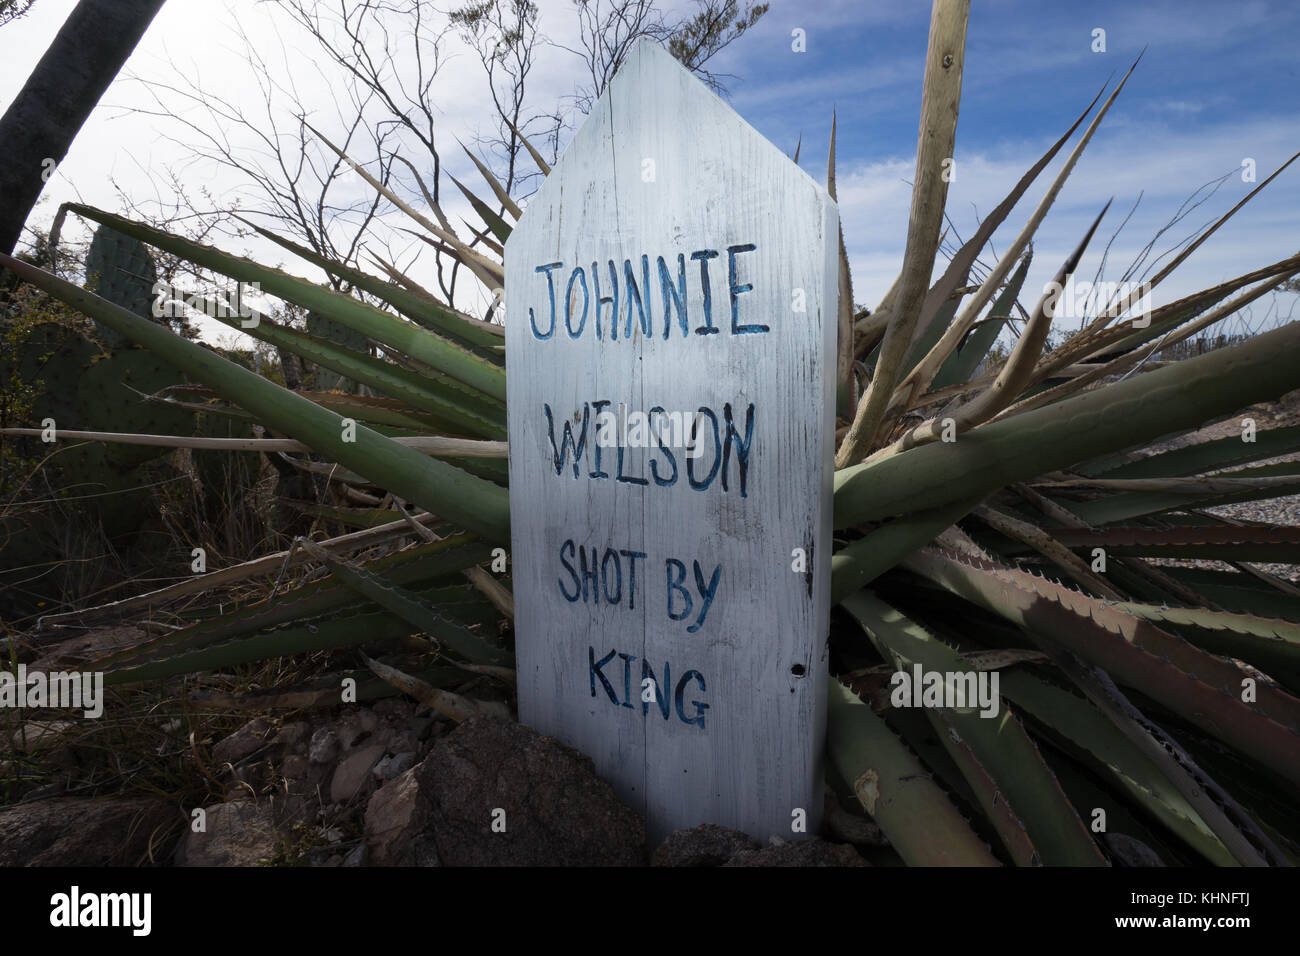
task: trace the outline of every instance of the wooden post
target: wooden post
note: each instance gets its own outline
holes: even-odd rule
[[[636,46],[528,207],[506,245],[509,466],[520,718],[588,754],[624,800],[645,814],[653,842],[678,829],[712,821],[758,836],[797,839],[817,829],[822,804],[830,570],[838,220],[836,206],[823,189],[656,44],[645,39]]]

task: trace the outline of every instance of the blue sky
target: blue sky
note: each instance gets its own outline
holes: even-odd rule
[[[1042,287],[1110,196],[1116,200],[1081,272],[1090,275],[1105,241],[1141,193],[1141,204],[1112,250],[1109,262],[1123,266],[1197,188],[1254,158],[1259,181],[1300,148],[1300,5],[1293,3],[1101,2],[1049,3],[1018,0],[975,0],[968,30],[961,111],[955,153],[957,175],[949,193],[948,212],[959,234],[966,236],[1107,81],[1114,83],[1145,48],[1141,63],[1095,137],[1039,233],[1028,288]],[[895,273],[906,226],[908,186],[912,178],[929,14],[928,3],[793,3],[777,1],[758,29],[727,55],[733,105],[765,135],[788,150],[802,131],[804,168],[824,171],[829,115],[837,110],[841,199],[859,299],[873,306]],[[1300,161],[1210,239],[1153,297],[1158,304],[1291,254],[1300,248]],[[1252,187],[1237,172],[1158,246],[1161,250],[1229,208]],[[995,248],[1005,248],[1061,164],[1060,156],[995,236]],[[790,53],[790,30],[807,30],[807,53]],[[1105,30],[1105,53],[1092,51],[1096,28]],[[1253,309],[1252,322],[1265,322],[1266,298]],[[1284,313],[1295,297],[1281,297]]]
[[[1120,73],[1146,48],[1138,73],[1112,115],[1114,123],[1184,130],[1212,129],[1226,119],[1270,118],[1295,124],[1300,88],[1300,5],[1290,2],[1203,3],[1195,0],[1055,3],[1020,0],[975,0],[968,31],[958,146],[978,151],[1003,148],[1023,140],[1035,143],[1065,127],[1072,112],[1086,104],[1113,70]],[[732,101],[755,126],[778,142],[802,127],[815,134],[810,121],[837,106],[845,121],[839,134],[845,159],[877,161],[894,157],[915,143],[929,15],[928,3],[819,2],[811,17],[802,9],[814,5],[777,1],[756,32],[726,55],[739,79],[732,84]],[[803,57],[791,54],[789,31],[798,25],[809,31],[808,52]],[[1091,31],[1106,29],[1106,53],[1091,52]]]
[[[1252,187],[1239,176],[1243,158],[1254,158],[1260,181],[1300,146],[1300,4],[1267,0],[1240,3],[975,0],[967,37],[962,106],[948,210],[955,231],[965,237],[1109,79],[1114,83],[1144,47],[1147,53],[1038,233],[1028,289],[1042,288],[1109,198],[1116,200],[1080,272],[1090,278],[1106,240],[1142,193],[1141,204],[1110,252],[1111,279],[1197,187],[1230,173],[1217,192],[1161,241],[1162,250],[1228,209]],[[904,247],[930,7],[920,0],[775,0],[757,28],[719,56],[715,68],[730,74],[728,99],[743,117],[788,153],[803,134],[802,166],[822,179],[832,110],[838,111],[840,206],[859,301],[874,306],[896,274]],[[145,101],[139,79],[170,77],[179,68],[230,99],[257,95],[238,59],[237,21],[260,50],[302,75],[314,53],[269,6],[246,0],[170,0],[49,185],[39,219],[48,220],[58,202],[74,197],[118,209],[109,175],[137,198],[155,195],[157,170],[173,166],[193,186],[208,186],[217,204],[256,203],[256,195],[226,172],[189,161],[164,123],[125,112]],[[1158,305],[1300,250],[1300,161],[1202,247],[1153,297]],[[8,103],[68,12],[74,0],[39,0],[29,17],[0,29],[0,107]],[[485,110],[482,82],[465,53],[437,80],[446,106],[442,129],[471,142]],[[531,98],[541,108],[572,92],[582,77],[574,57],[557,47],[541,51]],[[1004,250],[1049,184],[1062,155],[1035,184],[994,238],[994,250]],[[541,0],[541,30],[557,41],[572,45],[573,16],[568,0]],[[1250,321],[1257,327],[1294,307],[1300,296],[1281,296],[1257,302]],[[334,107],[329,83],[308,84],[306,92],[327,110]],[[467,161],[455,159],[450,170],[462,179],[475,177]],[[792,52],[791,30],[806,33],[807,52]],[[1091,52],[1095,28],[1105,29],[1106,52]],[[267,252],[254,246],[226,243],[234,251]],[[688,0],[666,0],[667,7],[687,8]]]

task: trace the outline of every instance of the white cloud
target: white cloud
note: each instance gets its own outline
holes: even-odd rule
[[[329,134],[348,103],[311,44],[269,5],[238,0],[222,5],[175,0],[165,5],[124,71],[86,125],[47,189],[40,219],[47,221],[60,201],[76,198],[104,208],[119,208],[110,181],[115,178],[134,199],[150,199],[159,190],[158,171],[174,166],[192,187],[207,187],[217,207],[252,199],[247,184],[226,170],[193,160],[166,136],[181,136],[181,127],[128,111],[146,103],[139,83],[127,78],[170,79],[178,69],[196,77],[205,90],[257,110],[262,102],[255,73],[247,67],[231,24],[238,20],[261,55],[295,87]],[[1214,111],[1168,96],[1130,111],[1122,97],[1069,181],[1035,240],[1035,262],[1027,288],[1041,288],[1109,197],[1116,200],[1081,271],[1090,277],[1103,245],[1140,192],[1145,191],[1141,206],[1111,252],[1110,263],[1124,264],[1196,187],[1254,158],[1260,181],[1296,148],[1295,122],[1229,119],[1207,124]],[[880,90],[905,89],[916,98],[922,51],[874,50],[846,74],[829,75],[815,59],[805,80],[778,84],[764,81],[761,56],[739,60],[743,44],[777,42],[795,26],[822,32],[847,22],[915,20],[923,32],[925,15],[899,5],[778,0],[750,38],[724,56],[725,65],[750,79],[736,83],[733,103],[743,115],[762,112],[774,97],[801,98],[827,83],[875,92],[840,109],[841,128],[898,104]],[[839,183],[841,214],[854,272],[856,299],[874,306],[897,273],[906,239],[914,141],[910,136],[894,156],[856,165],[841,147]],[[1288,171],[1215,236],[1155,296],[1165,302],[1293,253],[1296,245],[1294,210],[1300,208],[1299,168]],[[963,238],[994,207],[1051,140],[998,141],[968,153],[959,127],[956,178],[947,209]],[[435,85],[445,162],[459,179],[477,183],[477,174],[455,146],[453,135],[469,142],[487,126],[490,108],[478,62],[455,45]],[[27,17],[0,29],[0,89],[17,92],[76,0],[41,0]],[[1004,17],[1011,32],[997,35],[996,56],[1017,75],[1046,75],[1063,67],[1062,50],[1037,43],[1027,18]],[[1146,31],[1164,44],[1184,43],[1200,48],[1223,40],[1199,24],[1160,16],[1157,23],[1134,8],[1108,27],[1112,40]],[[583,77],[576,57],[557,48],[545,48],[530,81],[534,103],[542,108],[571,93]],[[1251,187],[1234,177],[1174,232],[1179,237],[1228,208]],[[1005,250],[1062,162],[1058,158],[994,237],[997,250]],[[575,46],[568,3],[543,3],[542,30],[559,43]],[[1236,34],[1258,28],[1268,16],[1264,6],[1250,4],[1237,8],[1224,28]],[[256,255],[273,262],[289,258],[277,248],[249,242]],[[357,179],[346,184],[344,197],[366,198],[369,188]],[[967,59],[973,63],[987,41],[974,31]],[[454,216],[470,214],[456,196],[448,204]],[[255,142],[229,127],[230,136],[251,149]],[[972,83],[966,99],[979,103],[980,88]],[[294,262],[288,268],[311,275],[310,267]],[[410,61],[399,60],[398,69],[409,75]]]
[[[1156,128],[1121,122],[1103,126],[1079,162],[1034,239],[1035,256],[1025,289],[1042,289],[1077,243],[1110,197],[1116,200],[1089,248],[1079,274],[1091,278],[1105,244],[1141,193],[1143,201],[1109,252],[1107,277],[1118,280],[1120,271],[1202,183],[1232,173],[1212,198],[1168,232],[1156,248],[1162,250],[1228,210],[1258,183],[1243,183],[1239,174],[1242,156],[1256,157],[1260,182],[1295,150],[1294,131],[1271,121],[1229,121],[1180,133],[1175,126]],[[1293,254],[1300,245],[1295,230],[1295,210],[1300,209],[1300,162],[1279,177],[1229,221],[1156,290],[1152,298],[1157,306]],[[840,207],[855,280],[855,298],[874,306],[896,276],[906,240],[911,190],[901,181],[914,177],[915,156],[859,165],[841,174]],[[948,195],[948,214],[964,239],[974,232],[979,217],[987,215],[1050,143],[1027,144],[1013,159],[1001,148],[973,154],[960,151],[960,129],[955,178]],[[999,253],[1005,251],[1047,189],[1064,159],[1059,154],[992,237]]]

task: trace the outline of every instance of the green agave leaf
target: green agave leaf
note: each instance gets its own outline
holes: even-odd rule
[[[978,806],[992,823],[1014,863],[1020,866],[1041,866],[1043,861],[1029,834],[1027,826],[1017,814],[1011,802],[1003,792],[997,779],[985,767],[969,739],[961,735],[947,713],[935,711],[927,714],[932,730],[952,757],[962,775],[974,789]],[[1103,865],[1104,861],[1098,852],[1097,858],[1083,861],[1078,865]],[[1063,792],[1060,796],[1066,807],[1070,805]]]
[[[404,315],[425,328],[443,335],[482,356],[491,358],[499,355],[494,349],[502,344],[503,334],[501,328],[460,313],[402,287],[330,258],[240,217],[236,217],[263,236],[303,259],[388,303]]]
[[[507,492],[498,486],[390,440],[363,425],[355,425],[355,441],[343,441],[343,418],[153,323],[28,264],[0,254],[0,263],[28,282],[139,343],[194,378],[253,413],[270,426],[309,445],[405,499],[433,513],[443,515],[493,541],[509,541],[509,512]]]
[[[1090,551],[1101,546],[1107,554],[1148,556],[1166,558],[1192,558],[1289,563],[1300,563],[1300,528],[1263,526],[1198,526],[1161,529],[1137,527],[1121,527],[1096,530],[1054,530],[1053,536],[1069,548]]]
[[[981,814],[977,812],[982,805],[981,798],[971,787],[961,768],[935,734],[933,723],[915,709],[886,707],[877,714],[913,753],[943,787],[963,814],[972,814],[966,818],[981,839],[998,838],[997,828],[987,828],[987,834],[980,829],[980,824],[985,822]],[[874,711],[881,703],[876,699],[869,704]]]
[[[937,343],[901,385],[903,408],[912,408],[921,394],[929,389],[934,377],[968,331],[1029,243],[1091,139],[1141,59],[1139,55],[1088,126],[1029,219],[962,310]],[[1073,132],[1100,98],[1103,89],[1075,123],[1020,181],[1012,192],[989,216],[968,245],[975,245],[962,269],[963,275],[998,224]],[[950,268],[958,264],[955,256]]]
[[[1215,779],[1231,781],[1233,798],[1248,811],[1251,822],[1256,824],[1266,838],[1271,839],[1279,853],[1287,857],[1292,865],[1300,865],[1300,828],[1295,814],[1296,798],[1293,788],[1274,774],[1260,771],[1257,765],[1238,752],[1224,746],[1217,740],[1193,727],[1179,727],[1180,740],[1195,763]],[[1272,865],[1279,865],[1282,861],[1274,860]]]
[[[1203,355],[1037,409],[984,425],[961,436],[957,442],[922,445],[871,463],[854,466],[835,472],[834,525],[838,529],[940,506],[975,495],[984,496],[1000,487],[1200,423],[1256,402],[1273,399],[1300,386],[1300,363],[1294,362],[1294,350],[1300,346],[1300,323],[1293,323],[1260,335],[1237,347]]]
[[[280,325],[264,317],[255,327],[243,328],[238,317],[224,317],[217,315],[218,320],[230,326],[334,371],[347,378],[362,382],[415,408],[430,414],[445,427],[465,430],[477,436],[499,440],[505,438],[505,417],[503,404],[480,393],[466,389],[448,378],[424,376],[329,340]]]
[[[835,552],[832,558],[831,604],[838,603],[899,563],[910,553],[929,542],[977,506],[981,499],[968,499],[946,507],[916,514],[889,522],[869,532],[860,539]]]
[[[382,426],[391,426],[425,434],[446,423],[433,416],[427,415],[398,400],[376,396],[363,396],[305,390],[297,390],[297,394],[343,416]]]
[[[1176,509],[1183,510],[1253,500],[1263,500],[1293,494],[1300,490],[1300,463],[1289,462],[1217,474],[1217,478],[1261,478],[1297,475],[1296,484],[1286,483],[1264,488],[1245,489],[1237,492],[1155,491],[1122,492],[1087,501],[1069,503],[1068,508],[1085,524],[1100,525],[1160,514]]]
[[[505,401],[505,375],[500,367],[427,330],[360,301],[294,276],[157,229],[84,205],[68,204],[66,208],[89,219],[110,224],[119,231],[238,281],[258,284],[263,293],[278,296],[343,324],[392,349],[400,351],[500,400]]]
[[[1243,573],[1195,568],[1165,567],[1164,572],[1201,594],[1210,601],[1226,610],[1244,614],[1263,615],[1300,623],[1300,597],[1282,593]]]
[[[286,499],[280,499],[278,503],[297,512],[338,522],[348,527],[363,528],[376,527],[401,518],[397,511],[377,508],[352,508],[319,504],[315,502]]]
[[[465,196],[471,205],[497,239],[504,243],[509,237],[512,231],[510,226],[484,202],[475,195],[454,177],[447,175]]]
[[[1197,475],[1231,466],[1286,454],[1300,449],[1300,425],[1256,431],[1254,442],[1246,442],[1239,436],[1230,436],[1156,454],[1136,461],[1091,467],[1089,463],[1075,469],[1078,473],[1095,478],[1153,478]]]
[[[999,703],[999,714],[991,719],[982,715],[977,705],[963,709],[925,710],[942,742],[960,766],[969,784],[981,795],[984,812],[990,818],[1016,862],[1025,866],[1041,862],[1047,865],[1104,865],[1105,861],[1086,828],[1018,720]],[[978,672],[960,658],[957,652],[880,598],[864,590],[843,600],[843,606],[858,621],[884,658],[909,677],[915,664],[929,672],[967,674],[977,678]],[[1007,802],[1013,814],[1004,813]]]
[[[1074,748],[1067,743],[1045,752],[1050,765],[1072,803],[1091,814],[1100,808],[1105,814],[1106,831],[1098,835],[1098,841],[1110,858],[1112,866],[1139,867],[1165,867],[1203,865],[1205,860],[1162,828],[1133,801],[1123,789],[1100,772],[1068,756]],[[1135,850],[1138,843],[1153,855],[1159,862],[1133,860],[1132,854]],[[1050,731],[1043,730],[1045,736],[1053,736]]]
[[[828,756],[842,777],[850,784],[867,813],[876,821],[905,862],[914,866],[998,866],[998,862],[913,754],[902,744],[881,718],[838,681],[830,680],[828,691]]]
[[[507,190],[483,163],[461,142],[462,149],[474,164],[476,168],[493,191],[498,200],[506,211],[517,220],[522,217],[522,210],[510,197]],[[520,139],[528,149],[526,141],[520,135]]]
[[[999,690],[1018,707],[1048,726],[1082,753],[1095,765],[1105,769],[1143,807],[1180,838],[1215,865],[1235,866],[1237,861],[1196,812],[1153,763],[1103,714],[1086,700],[1022,671],[1002,671]]]
[[[399,400],[383,397],[298,389],[295,393],[342,416],[372,424],[384,434],[407,434],[427,436],[432,432],[454,431],[448,422],[418,410]],[[216,401],[207,403],[182,403],[169,399],[154,399],[166,404],[240,421],[252,421],[254,417],[244,410]],[[192,393],[212,395],[211,389],[189,389]],[[452,459],[457,466],[464,468],[459,459]]]
[[[1098,600],[1028,574],[960,556],[919,553],[908,559],[905,566],[1087,661],[1269,767],[1300,786],[1300,701],[1263,683],[1259,685],[1258,701],[1246,703],[1231,689],[1240,687],[1241,672],[1231,663],[1209,655],[1185,641]]]
[[[1062,362],[1066,354],[1076,357],[1082,357],[1081,353],[1086,353],[1088,361],[1100,364],[1130,352],[1160,338],[1189,323],[1227,298],[1234,287],[1228,283],[1167,305],[1152,312],[1147,318],[1149,325],[1137,330],[1129,324],[1118,325],[1102,330],[1095,335],[1081,338],[1077,344],[1069,340],[1060,349],[1061,355],[1053,355],[1050,364],[1055,366]]]
[[[1224,288],[1216,287],[1212,290],[1205,290],[1207,294],[1202,298],[1197,298],[1190,308],[1171,308],[1164,316],[1153,312],[1149,325],[1138,330],[1127,326],[1119,326],[1106,331],[1115,333],[1115,340],[1110,342],[1102,349],[1090,355],[1090,360],[1103,361],[1131,351],[1163,337],[1173,330],[1183,326],[1221,302],[1234,290],[1235,282]],[[1122,335],[1126,328],[1129,334]],[[1171,303],[1176,307],[1180,303]]]
[[[328,579],[304,585],[149,640],[131,648],[101,657],[95,663],[102,669],[107,670],[247,636],[261,630],[339,612],[355,603],[355,594],[340,582]],[[447,603],[466,591],[462,582],[448,576],[490,559],[490,547],[468,535],[462,534],[402,551],[371,563],[373,569],[390,580],[406,585],[448,580],[459,589],[445,593],[442,600]]]
[[[1291,276],[1300,265],[1300,255],[1240,276],[1156,309],[1144,318],[1146,328],[1134,329],[1133,320],[1108,328],[1093,328],[1112,319],[1111,312],[1104,313],[1083,333],[1069,339],[1050,354],[1036,369],[1034,381],[1042,383],[1071,364],[1086,362],[1094,366],[1088,373],[1058,386],[1040,388],[1034,396],[1021,402],[1011,413],[1052,403],[1107,374],[1126,373],[1153,350],[1139,351],[1140,346],[1157,338],[1172,343],[1231,314]],[[1261,185],[1180,253],[1172,264],[1161,270],[1161,277],[1168,273],[1258,191]],[[1224,302],[1228,295],[1255,281],[1257,286],[1230,301]],[[1159,275],[1147,285],[1148,292],[1159,280]]]
[[[295,619],[293,623],[195,648],[178,649],[173,653],[143,660],[133,660],[106,673],[105,684],[116,685],[167,678],[194,672],[220,670],[271,658],[362,645],[406,636],[418,629],[403,617],[366,605],[319,617]],[[440,601],[448,614],[460,614],[463,605],[471,619],[484,601],[464,588],[456,589],[441,588],[423,592],[424,599]]]
[[[360,595],[407,621],[417,630],[435,639],[474,663],[513,666],[513,657],[503,650],[492,646],[467,628],[457,623],[426,603],[415,593],[386,580],[382,576],[325,552],[324,557],[332,573]]]
[[[970,332],[963,343],[947,359],[936,376],[932,387],[936,389],[956,385],[970,380],[979,364],[983,360],[994,343],[1005,323],[1002,319],[1009,318],[1014,304],[1020,293],[1032,259],[1032,247],[1026,253],[989,311],[984,321]]]
[[[941,303],[931,318],[929,325],[925,327],[913,342],[902,367],[904,376],[911,371],[915,366],[930,350],[937,342],[953,319],[961,302],[962,296],[955,296]]]
[[[1115,605],[1123,611],[1153,622],[1171,625],[1195,644],[1217,655],[1232,657],[1248,662],[1269,673],[1276,667],[1295,672],[1300,670],[1300,623],[1274,618],[1198,608],[1165,607],[1126,602]]]
[[[155,661],[112,671],[106,674],[105,683],[109,685],[128,684],[162,679],[191,673],[216,671],[271,658],[349,647],[406,636],[416,630],[413,625],[395,614],[369,612],[331,618],[302,620],[295,626],[273,630],[189,651]]]

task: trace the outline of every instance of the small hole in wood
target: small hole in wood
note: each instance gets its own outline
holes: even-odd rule
[[[791,673],[796,677],[803,677],[805,674],[805,666],[796,662],[791,669]]]

